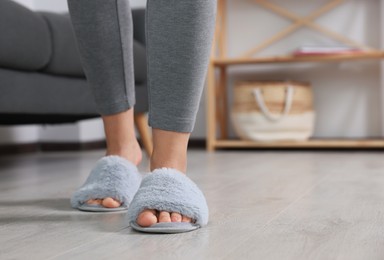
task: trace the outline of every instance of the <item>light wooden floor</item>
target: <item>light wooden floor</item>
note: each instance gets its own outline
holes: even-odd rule
[[[85,213],[70,209],[68,198],[87,176],[89,170],[102,154],[102,151],[78,153],[56,153],[0,158],[0,259],[222,259],[348,259],[384,259],[384,154],[377,152],[281,152],[225,151],[209,154],[202,151],[190,151],[189,175],[205,192],[210,208],[210,222],[207,227],[194,232],[174,235],[150,235],[133,232],[125,222],[123,213]]]

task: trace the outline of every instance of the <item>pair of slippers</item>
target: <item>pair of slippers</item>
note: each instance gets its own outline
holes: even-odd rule
[[[178,233],[192,231],[206,225],[208,221],[208,207],[204,195],[194,182],[182,173],[175,169],[167,168],[163,168],[157,169],[143,178],[134,164],[121,157],[112,155],[103,157],[98,161],[85,182],[74,194],[71,199],[71,207],[85,211],[101,212],[122,211],[128,210],[127,216],[130,226],[137,231],[153,233]],[[157,223],[149,227],[141,227],[136,222],[138,216],[144,209],[154,209],[158,211],[176,212],[193,220],[193,223],[181,222],[167,222]],[[110,197],[122,202],[119,208],[106,208],[100,205],[87,204],[87,200]]]

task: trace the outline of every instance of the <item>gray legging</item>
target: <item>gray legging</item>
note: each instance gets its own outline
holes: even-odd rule
[[[216,0],[147,0],[146,21],[147,64],[149,97],[149,123],[151,127],[166,130],[180,132],[191,132],[193,129],[206,74],[213,37],[216,17]],[[133,55],[133,29],[131,12],[129,0],[68,0],[69,9],[78,43],[84,70],[96,101],[98,112],[102,115],[109,115],[121,112],[133,107],[135,103]]]

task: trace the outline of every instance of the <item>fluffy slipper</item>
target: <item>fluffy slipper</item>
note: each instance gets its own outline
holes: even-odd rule
[[[73,195],[71,199],[71,206],[80,210],[87,211],[107,212],[127,210],[128,207],[140,185],[142,178],[137,168],[134,164],[123,158],[118,156],[113,155],[111,156],[105,156],[98,161],[85,182]],[[117,208],[106,208],[101,205],[90,205],[85,202],[91,199],[100,199],[110,197],[117,200],[122,204]]]
[[[144,232],[157,233],[178,233],[190,231],[197,229],[207,224],[208,220],[208,208],[205,197],[201,191],[192,180],[182,173],[174,169],[166,168],[162,168],[154,171],[144,178],[138,191],[131,202],[127,216],[131,227],[136,230]],[[192,223],[180,222],[157,223],[149,227],[141,227],[136,222],[138,216],[144,209],[154,209],[158,211],[177,212],[184,216],[190,217],[193,221]]]

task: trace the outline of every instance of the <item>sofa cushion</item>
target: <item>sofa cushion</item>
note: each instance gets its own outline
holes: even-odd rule
[[[1,37],[0,46],[0,67],[27,70],[35,70],[40,69],[47,65],[52,52],[50,34],[47,24],[41,16],[33,12],[21,5],[9,0],[0,0],[0,33]]]
[[[0,68],[0,114],[16,114],[69,115],[97,115],[96,107],[92,93],[84,78],[68,77],[63,77],[42,73],[9,70]],[[136,97],[135,112],[144,112],[148,111],[148,95],[145,83],[141,84],[136,84]]]
[[[52,52],[52,56],[47,66],[42,71],[53,74],[71,76],[75,76],[84,77],[84,73],[82,67],[75,36],[69,14],[62,14],[46,12],[39,12],[46,20],[51,32]],[[146,50],[143,44],[134,39],[133,46],[134,64],[135,82],[140,83],[146,81]]]
[[[39,12],[46,21],[50,30],[51,39],[52,45],[52,55],[50,60],[46,67],[42,70],[45,72],[61,75],[72,76],[77,76],[84,77],[84,73],[82,67],[79,53],[77,47],[74,33],[70,19],[69,14],[64,14],[44,12]]]
[[[1,69],[0,67],[0,113],[15,113],[38,114],[97,114],[93,97],[85,79],[73,77],[63,77],[42,73]]]
[[[20,70],[37,71],[57,75],[79,77],[85,77],[84,74],[69,13],[34,12],[21,5],[9,0],[0,0],[0,33],[1,37],[0,46],[0,68]],[[133,10],[133,21],[135,30],[134,37],[139,37],[133,41],[133,53],[135,80],[136,83],[145,83],[147,76],[146,54],[144,34],[139,29],[146,30],[143,23],[145,16],[145,10]]]

